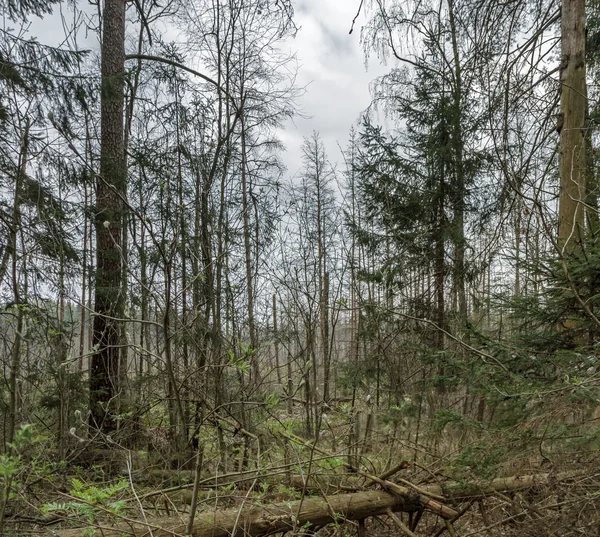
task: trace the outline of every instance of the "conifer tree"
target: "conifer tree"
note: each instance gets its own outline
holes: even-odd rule
[[[119,390],[120,324],[123,320],[125,298],[122,294],[123,262],[124,258],[123,227],[124,199],[126,192],[126,178],[124,142],[125,24],[125,0],[107,0],[103,14],[101,104],[101,140],[100,171],[96,183],[95,220],[96,242],[96,268],[94,309],[95,313],[93,330],[95,352],[91,360],[90,383],[90,425],[107,433],[112,431],[118,426],[114,415]]]

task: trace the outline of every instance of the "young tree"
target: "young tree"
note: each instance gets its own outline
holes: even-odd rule
[[[4,433],[5,447],[13,442],[19,421],[24,418],[23,395],[32,385],[24,380],[24,371],[32,372],[24,360],[29,354],[29,347],[38,336],[28,329],[32,320],[67,337],[65,328],[51,312],[51,306],[42,304],[51,289],[59,288],[61,296],[65,296],[65,270],[55,271],[53,265],[64,267],[65,260],[76,261],[77,257],[73,247],[73,239],[67,236],[65,226],[69,218],[62,207],[61,190],[77,173],[62,156],[56,157],[61,145],[49,133],[54,128],[53,117],[75,111],[70,101],[83,83],[75,74],[84,54],[64,48],[41,44],[28,33],[30,15],[42,16],[52,12],[55,2],[33,2],[8,2],[1,13],[5,27],[0,34],[0,229],[3,238],[0,242],[0,293],[6,302],[1,311],[11,322],[6,323],[4,336],[8,351],[4,361],[7,397]],[[49,381],[44,389],[54,394],[56,387]],[[59,423],[65,415],[60,412]]]

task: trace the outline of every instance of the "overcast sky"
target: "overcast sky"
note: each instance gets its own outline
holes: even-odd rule
[[[296,24],[299,29],[296,36],[282,45],[284,50],[297,55],[299,68],[297,82],[299,86],[306,87],[306,93],[297,101],[303,116],[288,122],[279,134],[286,148],[283,158],[287,168],[287,177],[296,175],[302,167],[301,150],[303,139],[317,130],[323,139],[329,160],[343,170],[343,159],[338,146],[346,148],[350,127],[358,121],[360,115],[370,104],[370,82],[390,68],[380,65],[376,58],[371,58],[366,67],[360,41],[360,30],[365,18],[364,11],[357,19],[353,33],[349,34],[353,19],[357,13],[360,0],[293,0]],[[63,34],[58,7],[53,15],[42,20],[32,17],[31,33],[43,43],[60,44]],[[81,47],[96,47],[96,36],[82,33],[78,37]],[[94,9],[84,2],[79,2],[77,7],[89,10]],[[69,20],[71,10],[64,6],[63,11]]]
[[[365,19],[364,12],[357,20],[353,33],[348,35],[361,0],[296,0],[294,4],[296,25],[300,28],[295,38],[287,42],[290,52],[296,52],[299,64],[298,85],[308,87],[305,95],[298,100],[305,119],[299,116],[292,122],[288,122],[282,132],[281,137],[287,149],[285,157],[289,177],[294,175],[301,169],[301,146],[304,137],[310,136],[313,131],[318,131],[323,139],[329,159],[333,164],[338,163],[341,171],[344,163],[338,147],[346,148],[350,127],[357,122],[360,115],[370,104],[369,85],[374,78],[386,72],[389,68],[379,64],[376,58],[371,58],[366,68],[360,41],[360,28]]]

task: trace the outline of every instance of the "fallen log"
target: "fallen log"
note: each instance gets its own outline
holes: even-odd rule
[[[458,515],[456,511],[442,504],[435,499],[427,496],[427,492],[417,487],[408,488],[370,474],[348,463],[342,463],[345,467],[358,474],[365,477],[371,481],[380,485],[385,489],[402,497],[409,497],[417,492],[417,499],[420,506],[446,519],[452,519]],[[303,439],[293,434],[283,434],[283,436],[302,445],[307,444]],[[329,453],[313,444],[312,449],[317,452],[329,457],[333,457]],[[439,497],[438,500],[442,500],[445,498]]]
[[[443,516],[443,512],[438,511],[423,503],[423,495],[441,496],[454,501],[502,492],[508,492],[527,489],[535,486],[550,485],[575,478],[582,474],[575,472],[563,472],[516,476],[485,481],[422,485],[418,490],[401,494],[384,491],[370,491],[330,496],[323,499],[305,498],[300,501],[261,505],[247,503],[243,507],[197,514],[191,537],[259,537],[304,527],[320,527],[330,523],[348,520],[362,520],[372,516],[383,515],[389,512],[410,512],[425,507]],[[106,537],[121,537],[125,535],[136,537],[171,537],[178,534],[184,536],[187,522],[183,516],[179,518],[153,519],[147,524],[137,521],[129,521],[110,529],[102,528],[102,535]],[[81,537],[82,529],[75,529],[56,532],[59,537]],[[408,490],[403,487],[398,488],[403,491]]]
[[[573,471],[566,472],[533,474],[498,478],[487,481],[483,480],[467,482],[449,482],[438,485],[427,485],[419,488],[429,494],[443,496],[449,499],[465,499],[488,495],[500,492],[513,492],[543,485],[547,486],[554,483],[563,482],[576,477],[581,476],[581,472]]]
[[[381,491],[369,491],[357,493],[333,496],[325,499],[306,498],[297,501],[266,505],[253,505],[248,503],[242,507],[213,512],[198,513],[190,536],[195,537],[257,537],[309,527],[320,527],[331,523],[349,520],[362,520],[371,516],[382,515],[388,512],[413,511],[420,507],[417,494],[410,496],[400,496]],[[148,525],[141,522],[122,523],[112,529],[102,528],[103,537],[121,537],[125,535],[140,537],[171,537],[175,534],[185,535],[187,522],[183,516],[179,519],[153,519]],[[56,532],[60,537],[81,537],[81,528]]]
[[[501,492],[514,492],[538,486],[548,486],[554,483],[562,482],[581,476],[581,472],[575,471],[567,471],[569,472],[532,474],[497,478],[490,480],[475,480],[467,482],[450,481],[439,484],[430,484],[418,486],[406,482],[414,492],[443,501],[459,500],[475,498]],[[334,475],[321,476],[313,475],[309,477],[309,486],[307,490],[317,493],[321,490],[343,490],[354,486],[359,487],[361,483],[358,476],[353,476],[345,475],[337,475],[338,479],[334,479]],[[381,479],[381,477],[371,476],[363,472],[359,473],[366,478],[372,480],[391,491],[404,496],[410,489]],[[301,490],[303,481],[301,476],[295,474],[292,478],[292,485]],[[322,489],[314,485],[314,481],[318,482]]]

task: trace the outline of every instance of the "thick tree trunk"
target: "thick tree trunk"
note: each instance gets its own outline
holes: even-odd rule
[[[116,406],[113,402],[119,393],[118,381],[120,330],[120,320],[123,316],[122,278],[123,274],[123,218],[126,178],[123,131],[124,127],[123,111],[124,107],[124,70],[125,0],[105,0],[102,43],[101,134],[101,169],[96,185],[96,212],[95,219],[96,241],[96,261],[95,310],[93,330],[93,343],[96,351],[91,360],[90,383],[90,425],[104,432],[112,432],[117,426],[113,413]]]
[[[383,515],[389,511],[411,511],[419,508],[418,502],[410,498],[404,498],[380,491],[369,491],[353,494],[334,496],[323,499],[308,499],[292,502],[262,506],[250,504],[237,508],[199,514],[196,519],[191,533],[191,537],[227,537],[268,535],[279,532],[306,530],[305,526],[317,527],[343,520],[361,520],[371,516]],[[108,537],[120,537],[123,531],[138,536],[170,537],[174,534],[185,534],[186,526],[184,522],[171,519],[152,520],[152,532],[143,524],[133,524],[110,530],[103,529],[103,536]],[[63,537],[79,537],[82,530],[69,530],[59,533]],[[168,529],[154,529],[155,526]]]
[[[206,512],[198,515],[190,535],[194,537],[232,537],[241,536],[256,537],[281,532],[318,527],[345,520],[359,520],[392,512],[413,511],[426,507],[442,516],[455,511],[430,500],[428,504],[423,504],[423,496],[444,494],[448,499],[463,500],[503,491],[510,492],[551,483],[556,483],[577,477],[572,471],[560,474],[550,473],[502,478],[484,482],[462,483],[423,486],[419,492],[399,487],[407,492],[398,495],[379,490],[331,496],[321,499],[310,499],[267,505],[245,505],[240,508]],[[185,522],[174,518],[150,520],[148,525],[141,523],[125,524],[118,528],[103,530],[103,537],[119,537],[124,533],[138,537],[170,537],[174,534],[185,534]],[[80,537],[82,529],[73,529],[56,533],[62,537]]]
[[[576,244],[580,242],[584,224],[585,176],[585,118],[586,106],[585,51],[585,0],[564,0],[562,7],[562,23],[561,106],[560,177],[559,218],[559,245],[563,251],[572,252]]]

